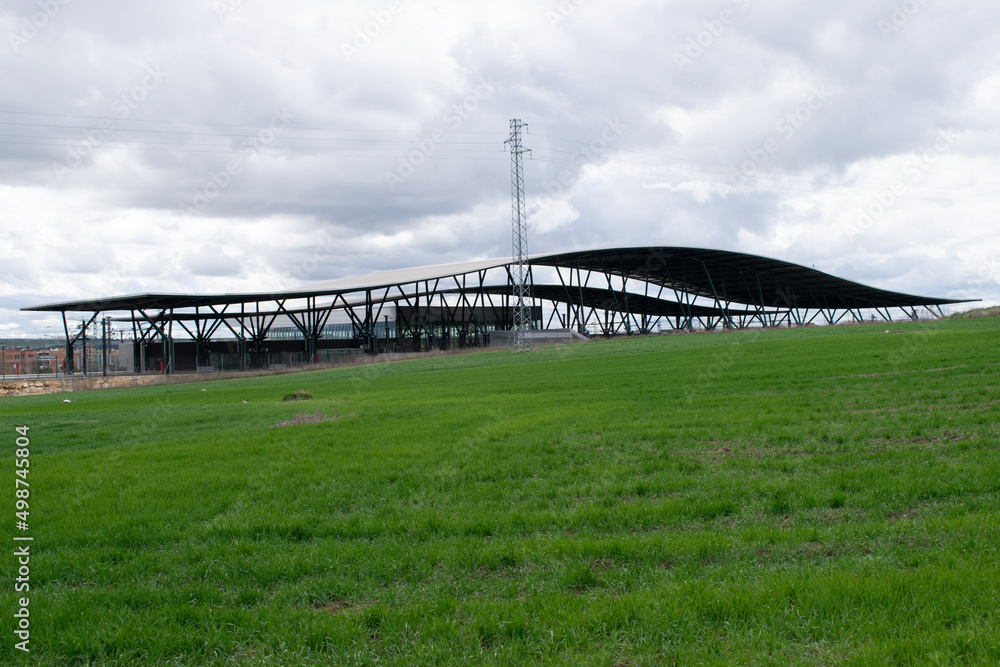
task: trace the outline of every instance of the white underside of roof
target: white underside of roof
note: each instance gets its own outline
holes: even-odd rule
[[[501,259],[488,259],[382,271],[308,286],[308,288],[289,290],[290,294],[306,290],[319,292],[348,292],[379,289],[397,285],[403,285],[489,270],[502,267],[513,262],[509,257]]]

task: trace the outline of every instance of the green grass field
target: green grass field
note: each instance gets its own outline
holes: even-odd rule
[[[722,664],[1000,664],[1000,319],[886,325],[676,336],[601,342],[516,355],[501,351],[263,378],[87,393],[0,400],[5,554],[0,563],[3,608],[1,661],[36,664],[571,664],[601,665]],[[15,650],[15,426],[30,426],[31,654]],[[273,427],[320,413],[328,420]],[[312,400],[281,400],[294,391],[308,391]]]

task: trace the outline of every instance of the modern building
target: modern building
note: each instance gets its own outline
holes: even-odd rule
[[[99,298],[27,307],[22,310],[62,313],[68,350],[81,339],[69,329],[68,313],[84,313],[88,326],[107,313],[133,329],[132,368],[163,373],[213,368],[242,369],[272,364],[274,359],[318,361],[340,350],[362,350],[368,353],[489,345],[494,331],[511,331],[514,320],[512,258],[502,258],[384,271],[297,289],[264,293],[191,295],[147,294]],[[528,257],[531,330],[564,329],[584,335],[629,335],[674,330],[790,326],[855,320],[910,318],[942,313],[941,306],[961,301],[899,293],[867,286],[789,262],[735,252],[698,248],[646,246],[536,255]]]

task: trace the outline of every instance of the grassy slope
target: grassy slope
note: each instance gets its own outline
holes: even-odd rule
[[[665,664],[996,663],[1000,658],[996,595],[1000,587],[1000,450],[996,418],[1000,389],[1000,320],[982,319],[923,324],[864,327],[670,337],[601,343],[516,355],[494,352],[289,376],[109,392],[12,399],[0,403],[5,475],[12,479],[14,423],[32,426],[33,662],[308,664]],[[276,429],[268,426],[320,408],[338,420]],[[3,609],[14,610],[12,557],[0,564]],[[13,479],[7,485],[5,535],[13,530]],[[280,402],[284,395],[299,388],[313,393],[310,402]],[[10,638],[0,644],[0,660],[15,656]]]

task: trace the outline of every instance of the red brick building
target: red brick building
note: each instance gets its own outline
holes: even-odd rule
[[[3,374],[9,376],[24,375],[40,373],[52,373],[56,371],[63,372],[66,353],[62,347],[41,350],[24,348],[8,348],[3,350]],[[82,353],[77,350],[74,355],[74,363],[77,368],[82,368]]]

